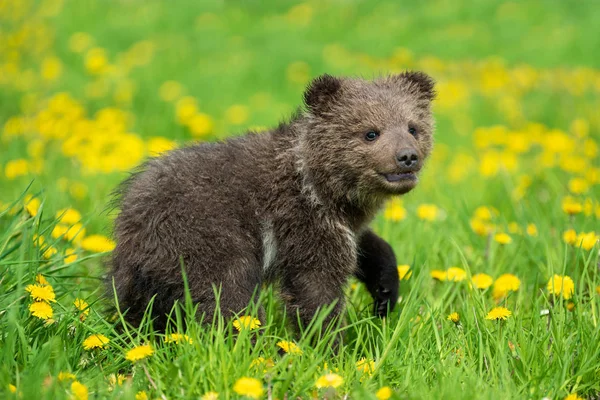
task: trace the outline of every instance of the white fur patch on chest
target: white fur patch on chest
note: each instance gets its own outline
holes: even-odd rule
[[[264,223],[262,227],[261,233],[262,241],[263,259],[263,263],[262,268],[265,273],[269,271],[272,267],[275,261],[277,254],[277,244],[272,221],[269,220]]]

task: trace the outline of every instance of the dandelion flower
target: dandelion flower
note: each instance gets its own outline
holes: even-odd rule
[[[374,360],[370,360],[365,358],[362,358],[356,362],[356,366],[357,370],[365,374],[372,375],[375,369],[375,364]]]
[[[277,346],[281,348],[284,352],[294,355],[302,355],[303,353],[299,346],[294,343],[290,341],[278,341]]]
[[[490,287],[493,283],[493,278],[490,276],[486,274],[483,273],[479,273],[472,276],[472,283],[475,288],[484,290]]]
[[[466,272],[464,269],[456,267],[449,267],[447,271],[447,280],[456,282],[463,281],[467,276]]]
[[[73,373],[69,372],[65,372],[61,371],[58,375],[58,380],[62,382],[62,381],[71,380],[75,380],[76,378],[76,377]]]
[[[591,250],[595,245],[599,239],[600,237],[600,236],[596,235],[594,231],[586,233],[582,233],[578,235],[576,243],[582,248],[587,251]]]
[[[27,212],[30,216],[35,217],[40,209],[41,203],[39,199],[29,196],[25,198],[25,205],[24,207]]]
[[[376,392],[376,398],[379,400],[386,400],[390,399],[392,395],[392,390],[387,386],[385,386],[381,388]]]
[[[108,381],[110,386],[114,387],[117,386],[122,386],[126,379],[126,377],[122,374],[116,374],[116,375],[113,373],[108,376]]]
[[[39,274],[37,274],[36,278],[36,282],[40,285],[49,285],[49,283],[43,275]]]
[[[135,400],[148,400],[148,396],[146,392],[144,391],[138,391],[135,396]],[[201,399],[204,400],[204,398]],[[214,399],[216,400],[216,398]]]
[[[53,317],[53,312],[52,308],[48,303],[44,302],[35,302],[30,305],[29,309],[32,315],[40,319],[48,320]]]
[[[65,250],[64,258],[63,260],[65,264],[69,264],[75,262],[78,258],[75,249],[71,248],[69,248]]]
[[[564,212],[570,215],[574,215],[582,212],[583,210],[583,205],[578,201],[572,197],[568,196],[563,199],[562,204],[562,208]]]
[[[219,396],[219,395],[217,392],[211,391],[206,393],[201,397],[201,400],[218,400]]]
[[[515,275],[511,274],[503,274],[494,282],[493,289],[493,297],[497,299],[500,298],[505,297],[509,292],[518,290],[520,286],[521,282]]]
[[[188,335],[177,333],[172,333],[165,338],[164,342],[167,343],[176,343],[174,344],[184,343],[184,342],[192,345],[193,341]]]
[[[80,298],[76,298],[73,304],[76,308],[77,309],[83,312],[83,314],[88,315],[90,310],[89,311],[89,306],[87,302],[84,300]]]
[[[86,386],[77,381],[74,381],[71,385],[71,392],[74,399],[79,400],[87,400],[88,398],[88,390]]]
[[[436,220],[440,212],[439,208],[435,205],[431,204],[421,204],[417,209],[417,216],[422,220],[428,221],[432,221]]]
[[[512,315],[511,311],[504,307],[495,307],[489,312],[485,318],[485,319],[490,320],[505,320]]]
[[[82,217],[78,210],[70,208],[59,210],[56,214],[56,217],[60,223],[68,225],[72,225],[78,223]]]
[[[131,362],[135,362],[143,359],[152,355],[154,351],[150,345],[142,345],[134,348],[128,351],[125,358]]]
[[[562,295],[564,299],[568,300],[572,297],[574,290],[574,283],[572,279],[568,276],[561,276],[556,274],[548,281],[547,288],[548,292],[557,296]]]
[[[400,221],[406,219],[407,212],[405,208],[403,207],[401,202],[397,200],[393,200],[388,203],[384,211],[384,219],[391,221]]]
[[[85,339],[83,343],[83,346],[85,350],[90,350],[96,348],[102,348],[106,346],[109,342],[109,339],[105,336],[101,334],[94,334]]]
[[[267,372],[267,369],[271,368],[275,365],[273,360],[270,358],[266,359],[263,357],[258,357],[252,361],[250,365],[250,368],[258,369],[259,370],[262,368],[263,373]]]
[[[508,234],[504,233],[498,233],[494,236],[494,240],[500,244],[504,245],[509,244],[512,242],[512,239]]]
[[[408,265],[399,265],[397,266],[399,278],[401,280],[407,280],[411,277],[412,273],[412,271],[410,271],[410,266]]]
[[[242,396],[247,396],[256,399],[262,396],[264,389],[262,383],[258,379],[246,377],[241,377],[243,378],[238,379],[234,385],[233,390],[238,394]]]
[[[85,250],[92,252],[99,253],[111,251],[114,249],[115,245],[114,241],[104,236],[100,235],[90,235],[82,240],[81,247]]]
[[[538,235],[538,231],[536,225],[534,224],[528,224],[526,230],[527,234],[532,237],[534,237]]]
[[[11,384],[10,385],[9,383],[8,388],[11,393],[16,393],[17,389],[15,385]]]
[[[458,313],[456,312],[452,312],[452,313],[448,315],[447,320],[451,321],[456,324],[460,321],[460,317]]]
[[[562,237],[564,242],[570,245],[574,245],[577,241],[577,234],[575,230],[574,229],[570,229],[564,232]]]
[[[447,271],[437,270],[432,270],[430,273],[431,277],[440,281],[445,281],[448,279],[448,275]]]
[[[250,330],[258,328],[261,326],[261,322],[258,319],[251,316],[241,316],[233,321],[233,325],[236,329],[236,330],[240,331],[243,329],[250,329]]]
[[[578,396],[577,393],[572,393],[564,398],[564,400],[584,400],[583,398]]]
[[[342,385],[343,381],[343,378],[339,375],[334,373],[330,373],[322,376],[318,378],[315,384],[316,388],[324,388],[331,387],[336,388]]]

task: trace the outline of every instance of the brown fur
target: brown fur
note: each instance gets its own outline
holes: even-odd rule
[[[176,300],[184,298],[179,259],[183,260],[192,298],[201,312],[210,318],[215,308],[213,285],[221,287],[221,309],[225,314],[241,312],[247,306],[255,290],[264,282],[279,282],[288,311],[298,311],[302,325],[308,324],[319,307],[336,302],[332,317],[343,310],[343,287],[352,273],[364,280],[375,299],[379,315],[396,303],[398,281],[395,258],[388,244],[367,229],[367,225],[387,198],[408,192],[416,185],[415,179],[391,183],[382,175],[419,170],[432,148],[433,121],[429,105],[433,97],[433,81],[420,71],[401,74],[369,81],[324,75],[314,80],[305,92],[306,110],[274,130],[258,134],[253,133],[221,143],[193,145],[150,160],[121,187],[121,211],[115,222],[116,249],[113,254],[113,275],[119,301],[131,323],[139,322],[150,299],[156,295],[153,311],[157,328],[164,328],[167,314]],[[409,167],[397,158],[405,150],[418,157],[418,162]],[[380,135],[375,141],[367,141],[364,134],[375,129]],[[416,128],[416,136],[409,134],[409,127]]]

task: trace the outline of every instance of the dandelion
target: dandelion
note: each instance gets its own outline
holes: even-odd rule
[[[484,221],[488,221],[495,217],[499,213],[496,209],[492,207],[480,206],[475,210],[474,215],[475,218]]]
[[[519,279],[515,275],[511,274],[503,274],[494,282],[493,289],[493,297],[497,299],[504,297],[511,291],[517,291],[519,288],[521,283]]]
[[[150,345],[142,345],[134,348],[128,351],[127,352],[125,358],[131,362],[135,362],[146,358],[152,355],[154,351]]]
[[[56,217],[61,224],[72,225],[77,223],[81,221],[82,216],[78,211],[72,208],[60,209],[56,214]]]
[[[247,396],[256,399],[262,396],[264,389],[262,383],[258,380],[254,378],[244,377],[238,379],[234,385],[233,390],[238,394],[242,396]]]
[[[36,198],[32,198],[31,196],[27,196],[25,199],[25,203],[24,207],[27,212],[30,216],[35,217],[37,214],[40,208],[41,204],[40,200]]]
[[[599,240],[600,236],[596,235],[595,232],[589,232],[587,233],[580,233],[577,237],[576,243],[583,249],[587,251],[591,250]]]
[[[585,193],[589,190],[590,186],[586,179],[582,178],[573,178],[569,180],[568,185],[569,191],[574,194],[581,194]]]
[[[451,321],[456,324],[458,324],[460,320],[460,317],[458,313],[456,312],[452,312],[452,313],[448,315],[447,320]]]
[[[45,285],[31,284],[26,286],[25,290],[30,293],[30,296],[36,301],[52,302],[56,302],[55,298],[55,294],[53,288],[49,285]]]
[[[375,369],[375,364],[374,360],[366,359],[367,358],[362,358],[356,362],[356,367],[358,371],[368,375],[371,376],[373,373]]]
[[[201,400],[218,400],[219,396],[219,395],[217,392],[211,391],[206,393],[201,397]]]
[[[435,205],[431,204],[421,204],[417,209],[417,215],[421,220],[432,221],[436,220],[440,212],[439,208]]]
[[[572,279],[568,276],[561,276],[556,274],[548,281],[547,288],[548,292],[557,296],[562,295],[564,299],[568,300],[572,297],[574,290],[574,283]]]
[[[568,302],[566,306],[567,310],[572,312],[575,307],[575,303],[573,302]]]
[[[28,161],[24,159],[19,159],[15,160],[8,161],[5,167],[5,175],[7,179],[12,180],[20,176],[23,176],[28,174],[30,170],[30,166]]]
[[[195,137],[199,137],[207,135],[213,131],[214,123],[212,118],[208,114],[200,113],[196,113],[189,119],[187,123],[191,133]]]
[[[384,217],[386,220],[398,222],[406,218],[407,213],[406,209],[402,205],[402,203],[398,200],[391,200],[387,205],[384,211]]]
[[[400,281],[401,280],[407,280],[411,277],[412,273],[412,271],[410,271],[410,266],[408,265],[398,265],[397,268]]]
[[[36,277],[36,282],[40,285],[49,285],[49,283],[43,275],[39,274],[37,274]]]
[[[281,348],[284,352],[294,355],[302,355],[303,353],[299,346],[294,343],[290,341],[278,341],[277,346]]]
[[[583,210],[583,206],[580,202],[573,198],[573,197],[568,196],[563,199],[562,204],[562,210],[566,213],[570,215],[574,215],[582,212]]]
[[[584,400],[584,398],[578,396],[577,393],[572,393],[565,397],[564,400]]]
[[[531,223],[527,225],[526,231],[529,236],[534,237],[538,235],[538,231],[536,225]]]
[[[271,368],[275,365],[273,360],[270,358],[266,359],[263,357],[259,357],[251,361],[250,367],[259,370],[262,368],[263,373],[267,372],[267,369]]]
[[[455,267],[449,267],[447,271],[447,280],[457,282],[462,281],[467,278],[467,274],[465,270],[461,268]]]
[[[148,400],[148,396],[146,392],[144,391],[138,391],[135,396],[135,400]],[[201,399],[204,400],[204,398]]]
[[[566,231],[565,231],[562,236],[563,240],[566,244],[573,245],[577,242],[577,234],[575,230],[574,229],[570,229]]]
[[[379,400],[386,400],[390,399],[392,395],[392,391],[388,386],[384,386],[377,391],[375,397]]]
[[[78,259],[78,255],[76,253],[75,249],[71,248],[69,248],[65,250],[64,258],[63,260],[65,264],[69,264],[74,262]]]
[[[15,385],[11,384],[10,385],[9,383],[8,388],[11,393],[16,393],[17,389]]]
[[[177,333],[172,333],[165,338],[164,342],[167,343],[173,343],[177,344],[184,343],[184,342],[192,345],[193,341],[188,335]]]
[[[233,325],[237,331],[241,331],[243,329],[248,329],[250,330],[258,328],[261,326],[261,322],[258,319],[251,316],[241,316],[233,321]]]
[[[504,307],[495,307],[489,312],[485,318],[485,319],[490,320],[505,320],[512,315],[511,311]]]
[[[448,279],[448,275],[447,271],[437,270],[432,270],[430,273],[431,277],[437,280],[441,281],[445,281]]]
[[[52,308],[48,303],[44,302],[35,302],[30,305],[29,309],[32,315],[40,319],[44,320],[48,320],[53,317],[53,312]]]
[[[88,390],[86,386],[77,381],[74,381],[71,385],[71,392],[74,399],[79,400],[87,400],[88,398]]]
[[[494,240],[500,244],[504,245],[509,244],[512,242],[512,239],[508,234],[504,233],[496,233],[498,234],[494,235]]]
[[[60,382],[68,380],[76,380],[76,377],[73,373],[69,372],[65,372],[61,371],[58,375],[58,379]]]
[[[493,283],[493,279],[491,276],[484,273],[480,273],[473,275],[471,280],[474,287],[478,289],[482,289],[484,290],[490,287]]]
[[[106,346],[106,344],[108,344],[110,340],[105,336],[101,334],[94,334],[85,339],[83,343],[83,346],[85,350],[90,350],[96,348],[102,348]]]
[[[114,241],[104,236],[100,235],[90,235],[82,240],[81,247],[85,250],[92,252],[99,253],[111,251],[114,249],[115,245]]]
[[[336,388],[342,385],[343,381],[343,378],[339,375],[334,373],[330,373],[322,376],[318,378],[315,384],[316,388],[325,388],[329,387]]]

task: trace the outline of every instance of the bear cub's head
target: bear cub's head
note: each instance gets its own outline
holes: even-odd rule
[[[415,187],[418,181],[418,174],[431,151],[433,143],[432,137],[434,125],[431,109],[431,102],[434,97],[434,82],[429,76],[421,72],[407,72],[376,79],[371,81],[353,78],[340,78],[324,75],[313,80],[304,93],[309,125],[303,138],[304,162],[313,182],[329,188],[332,195],[344,193],[344,197],[358,199],[370,196],[382,196],[406,193]]]

